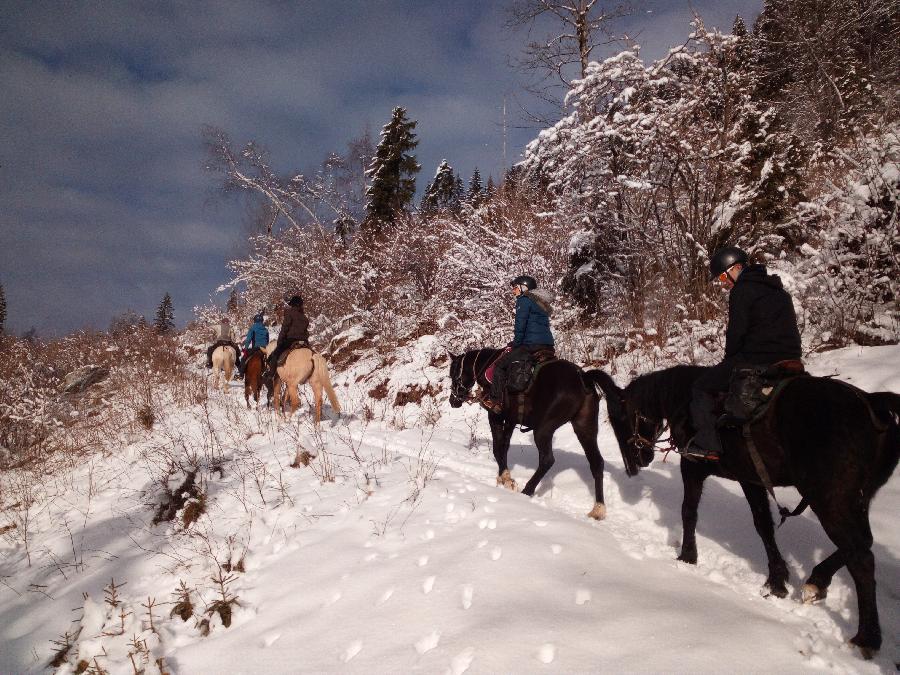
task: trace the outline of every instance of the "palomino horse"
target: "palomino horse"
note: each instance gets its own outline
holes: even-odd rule
[[[274,384],[274,401],[275,409],[283,413],[281,385],[283,382],[287,387],[287,394],[291,408],[291,416],[299,406],[299,386],[307,382],[311,385],[313,392],[315,409],[314,418],[316,425],[321,421],[322,398],[322,392],[324,388],[334,412],[340,414],[341,408],[331,383],[327,363],[324,357],[308,348],[303,347],[291,350],[283,364],[277,368],[277,378]],[[271,342],[267,351],[271,351],[273,347]]]
[[[271,397],[270,383],[264,382],[262,376],[266,366],[266,351],[261,348],[250,352],[246,359],[245,366],[244,391],[247,408],[250,409],[250,396],[252,395],[258,409],[259,405],[260,393],[262,385],[266,384],[269,395],[267,398]]]
[[[509,472],[507,460],[511,436],[518,422],[533,428],[539,458],[537,469],[522,490],[523,495],[532,496],[538,484],[554,463],[552,441],[555,430],[570,422],[587,459],[594,482],[595,503],[588,516],[601,521],[606,515],[603,488],[604,462],[597,444],[599,398],[595,385],[599,384],[597,374],[604,375],[599,370],[584,371],[571,362],[557,359],[541,367],[524,401],[524,418],[517,421],[515,411],[509,400],[501,413],[488,412],[493,441],[493,451],[498,467],[497,484],[515,491],[516,485]],[[476,383],[484,390],[490,386],[485,374],[489,367],[503,353],[500,349],[479,349],[456,355],[451,354],[450,374],[451,382],[450,405],[456,409],[465,402],[479,399],[471,392]]]
[[[228,391],[228,384],[231,380],[236,360],[236,356],[234,350],[228,346],[219,346],[213,351],[212,358],[213,367],[212,374],[215,378],[215,382],[214,387],[218,388],[221,375],[225,373],[221,383],[221,387],[224,393]]]
[[[703,482],[710,474],[739,482],[749,503],[757,532],[764,542],[770,573],[765,585],[774,596],[786,597],[788,570],[775,541],[773,523],[765,487],[755,465],[759,459],[775,486],[795,486],[838,549],[814,567],[801,592],[804,603],[825,599],[832,576],[846,565],[856,586],[860,625],[852,641],[867,659],[880,647],[882,639],[875,597],[873,538],[869,521],[869,504],[878,489],[889,479],[900,458],[900,396],[888,392],[868,393],[834,379],[805,376],[791,379],[769,405],[767,412],[750,426],[749,433],[755,444],[749,446],[738,429],[721,429],[725,451],[718,462],[682,461],[680,467],[684,486],[682,551],[678,559],[694,565],[697,559],[695,532]],[[685,448],[693,432],[689,409],[693,383],[705,370],[699,366],[678,366],[638,377],[622,390],[605,372],[597,381],[607,398],[608,415],[630,477],[653,460],[653,448],[668,422],[674,446]]]

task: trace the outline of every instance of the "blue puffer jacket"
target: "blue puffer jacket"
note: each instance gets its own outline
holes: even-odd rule
[[[252,349],[258,347],[262,347],[268,344],[269,340],[269,334],[268,330],[262,322],[254,322],[248,331],[245,339],[243,345],[245,349]]]
[[[551,331],[549,318],[552,312],[549,298],[540,288],[525,294],[519,295],[516,300],[516,308],[513,346],[542,345],[554,345],[554,339]]]

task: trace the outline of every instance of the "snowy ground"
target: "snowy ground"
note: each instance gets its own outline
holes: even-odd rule
[[[716,479],[708,480],[700,513],[697,567],[675,562],[681,535],[679,458],[660,459],[634,479],[626,478],[612,432],[602,420],[600,446],[607,462],[606,491],[609,518],[599,523],[584,517],[592,505],[591,477],[580,447],[567,426],[555,438],[557,462],[532,500],[497,487],[485,414],[474,407],[453,411],[445,402],[392,408],[392,397],[372,402],[364,394],[384,378],[377,372],[357,383],[357,376],[378,366],[361,362],[336,382],[347,415],[315,434],[304,413],[287,424],[243,407],[243,394],[213,395],[207,409],[171,411],[148,438],[137,439],[114,456],[94,459],[70,474],[5,485],[2,505],[28,525],[28,565],[21,527],[0,537],[0,673],[43,671],[62,633],[82,629],[60,672],[72,672],[79,658],[112,673],[158,672],[157,657],[173,673],[340,672],[799,672],[894,672],[900,653],[900,535],[895,524],[900,502],[900,478],[896,474],[875,499],[872,514],[884,648],[868,663],[845,642],[856,630],[856,597],[847,571],[838,573],[825,603],[809,607],[799,602],[799,587],[814,565],[834,549],[811,514],[790,520],[776,535],[791,570],[792,593],[785,600],[761,596],[767,562],[738,485]],[[835,374],[866,389],[900,391],[900,346],[833,351],[811,360],[815,374]],[[186,529],[174,523],[150,524],[168,462],[187,464],[186,457],[202,467],[207,513]],[[425,340],[389,373],[394,387],[439,379],[444,368],[428,366],[430,342]],[[513,475],[523,484],[537,464],[530,434],[516,433],[510,455]],[[217,597],[212,575],[224,574],[228,598],[237,597],[230,628],[205,610]],[[180,581],[191,590],[194,617],[185,622],[170,614]],[[121,587],[118,607],[104,603],[104,588],[114,578]],[[301,448],[317,455],[308,467],[288,466]],[[783,504],[796,504],[796,492],[783,490]],[[243,571],[222,572],[243,558]],[[197,624],[209,619],[207,637]],[[184,476],[173,473],[171,488]]]

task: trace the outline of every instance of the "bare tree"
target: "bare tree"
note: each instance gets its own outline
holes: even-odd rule
[[[632,13],[627,3],[602,4],[595,0],[512,0],[507,8],[507,28],[514,30],[526,28],[531,39],[524,48],[522,56],[514,60],[514,64],[534,79],[525,89],[561,112],[565,94],[570,88],[572,79],[583,79],[594,51],[599,47],[620,41],[627,36],[617,35],[613,27],[617,20]],[[547,120],[534,119],[543,123]]]
[[[329,176],[321,172],[310,178],[298,173],[284,177],[269,166],[266,152],[252,140],[239,150],[235,149],[231,140],[223,130],[208,126],[203,133],[208,154],[207,169],[222,174],[224,179],[223,189],[226,193],[243,192],[259,197],[267,207],[260,214],[265,220],[266,234],[272,235],[276,222],[282,218],[290,227],[311,226],[324,227],[325,223],[337,221],[346,216],[347,208],[346,201],[335,188]]]

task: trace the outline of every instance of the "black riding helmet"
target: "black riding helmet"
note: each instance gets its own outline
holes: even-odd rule
[[[533,277],[526,275],[521,275],[511,280],[510,285],[514,287],[519,286],[525,286],[529,291],[537,288],[537,281]]]
[[[735,247],[725,247],[715,252],[710,261],[710,267],[711,279],[714,280],[734,265],[739,264],[746,266],[748,263],[748,256],[746,252],[739,248]]]
[[[297,294],[298,295],[293,295],[287,303],[289,306],[302,308],[303,304],[303,300],[301,295]]]

